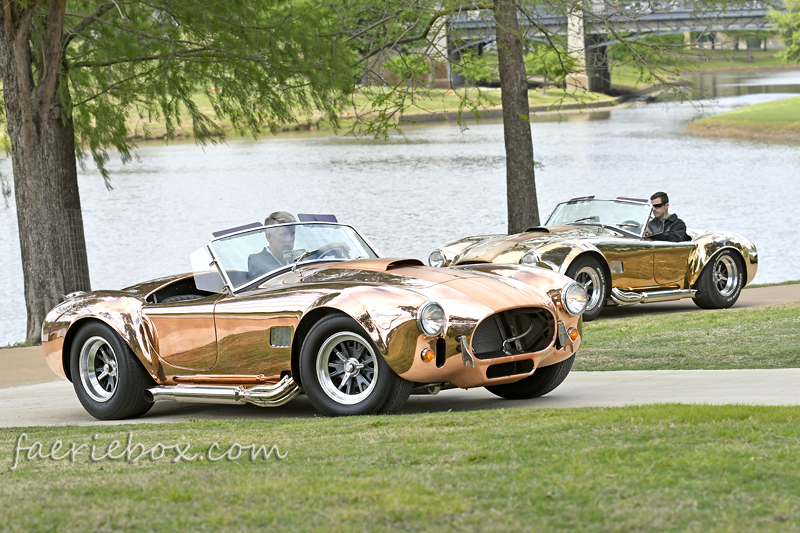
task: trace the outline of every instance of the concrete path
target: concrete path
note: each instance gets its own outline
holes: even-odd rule
[[[616,406],[663,403],[712,404],[800,405],[800,369],[777,369],[773,370],[721,370],[572,372],[558,389],[544,397],[531,400],[511,401],[498,398],[484,389],[442,391],[436,396],[412,396],[403,410],[402,414],[509,408]],[[250,405],[234,406],[199,404],[184,404],[173,401],[159,401],[149,413],[137,420],[101,422],[94,419],[82,408],[69,382],[59,381],[40,384],[19,386],[0,389],[0,427],[9,427],[181,422],[196,419],[210,420],[302,418],[319,416],[304,396],[299,396],[284,406],[276,408],[261,408]]]
[[[737,403],[767,405],[800,405],[800,369],[764,370],[573,372],[561,387],[546,397],[527,401],[508,401],[496,397],[484,389],[443,391],[438,396],[413,396],[402,412],[407,413],[454,411],[516,407],[560,407],[613,406],[656,403],[703,403],[716,404]],[[80,405],[70,383],[59,379],[47,366],[40,347],[0,349],[0,427],[47,425],[62,425],[109,424],[93,420]],[[281,408],[268,409],[246,406],[189,405],[170,401],[158,402],[151,412],[136,422],[151,423],[186,421],[190,418],[215,419],[306,417],[316,416],[316,412],[303,395]],[[783,303],[800,302],[800,284],[744,290],[735,308],[753,307]],[[702,311],[689,300],[611,308],[602,314],[600,320],[655,313]]]

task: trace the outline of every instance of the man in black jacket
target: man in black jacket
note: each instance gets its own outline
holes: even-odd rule
[[[686,224],[674,214],[670,215],[668,211],[669,205],[669,200],[668,195],[664,192],[657,192],[650,197],[653,210],[653,219],[649,222],[645,237],[653,240],[678,242],[691,240],[686,231]]]

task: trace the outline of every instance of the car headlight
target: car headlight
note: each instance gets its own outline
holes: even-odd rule
[[[421,306],[417,313],[417,324],[420,331],[428,337],[435,337],[442,333],[445,325],[445,313],[441,306],[437,303],[432,301],[428,301]]]
[[[583,286],[578,283],[574,282],[566,286],[562,293],[562,302],[565,309],[571,316],[580,316],[585,310],[588,303],[588,295]]]
[[[443,267],[446,262],[446,257],[444,253],[440,250],[436,249],[429,255],[428,260],[428,264],[433,267]]]
[[[523,255],[518,263],[525,265],[538,265],[541,260],[537,253],[532,250],[530,250]]]

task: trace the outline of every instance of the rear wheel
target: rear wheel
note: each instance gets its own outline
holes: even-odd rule
[[[596,318],[600,313],[608,296],[609,286],[605,272],[598,260],[590,256],[585,256],[576,258],[566,271],[566,275],[582,285],[586,291],[588,296],[588,300],[586,308],[582,316],[584,321],[590,321]]]
[[[301,348],[300,361],[300,375],[304,390],[312,404],[318,411],[327,416],[336,416],[393,413],[400,409],[408,399],[413,384],[397,376],[385,361],[359,324],[349,317],[332,315],[321,320],[312,327]]]
[[[486,389],[498,396],[508,399],[528,399],[542,396],[552,391],[556,388],[565,380],[573,365],[575,356],[574,355],[569,358],[556,364],[536,369],[532,375],[519,381],[512,383],[500,385],[487,386]]]
[[[76,335],[71,350],[70,371],[77,397],[88,413],[94,417],[103,420],[123,419],[137,417],[145,413],[151,408],[152,404],[145,399],[144,391],[156,384],[133,354],[125,342],[107,325],[97,322],[93,322],[82,327]]]
[[[738,299],[744,284],[744,269],[740,258],[734,251],[726,250],[720,253],[705,266],[695,286],[698,291],[693,300],[698,307],[709,309],[727,308],[732,306]]]

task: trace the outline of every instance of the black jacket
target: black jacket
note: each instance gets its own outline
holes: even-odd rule
[[[676,242],[687,241],[691,240],[686,231],[686,226],[684,222],[678,218],[676,214],[673,214],[664,220],[652,219],[648,225],[648,228],[652,234],[648,237],[654,240]]]

